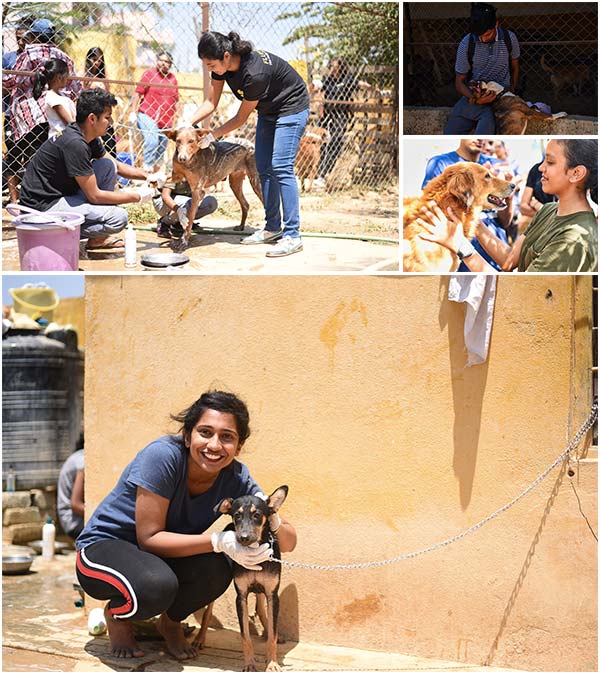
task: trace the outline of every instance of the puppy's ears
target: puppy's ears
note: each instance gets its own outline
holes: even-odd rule
[[[215,513],[228,514],[230,511],[233,503],[233,499],[229,498],[225,498],[219,503],[215,506],[214,511]]]
[[[162,132],[168,139],[172,140],[176,140],[177,132],[177,130],[166,130]]]
[[[200,140],[204,137],[210,133],[210,129],[198,128],[195,129],[197,139]]]
[[[447,183],[447,191],[460,206],[462,210],[469,210],[474,200],[473,191],[475,184],[475,180],[470,170],[458,165],[455,170],[449,177]]]
[[[288,492],[288,486],[284,485],[277,488],[269,497],[267,502],[269,507],[273,512],[277,512],[283,504],[287,496]]]

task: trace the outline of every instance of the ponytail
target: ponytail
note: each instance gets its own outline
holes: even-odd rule
[[[205,31],[201,36],[198,45],[198,55],[200,59],[205,59],[223,61],[225,52],[242,57],[248,54],[253,50],[253,46],[251,42],[242,40],[238,34],[232,31],[225,35],[221,33],[213,31]]]
[[[36,71],[33,81],[33,99],[38,100],[42,94],[46,85],[50,85],[52,81],[56,76],[63,75],[68,73],[68,66],[64,60],[54,58],[47,61]]]

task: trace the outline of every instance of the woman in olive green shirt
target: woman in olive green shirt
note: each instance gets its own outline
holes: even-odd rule
[[[545,158],[539,169],[542,174],[542,190],[558,197],[558,202],[541,205],[524,234],[518,238],[512,247],[501,241],[484,226],[478,226],[476,237],[493,259],[506,271],[553,272],[597,272],[597,222],[587,198],[588,189],[593,200],[597,204],[597,139],[559,139],[548,142]],[[420,236],[426,240],[438,243],[458,255],[472,271],[492,273],[496,271],[475,250],[463,234],[459,221],[451,210],[445,215],[434,202],[430,202],[430,208],[418,222],[428,230]]]

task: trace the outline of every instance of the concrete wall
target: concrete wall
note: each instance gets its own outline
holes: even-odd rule
[[[438,543],[472,526],[519,494],[566,448],[566,440],[587,415],[590,395],[591,277],[505,275],[499,278],[490,356],[486,364],[466,369],[463,334],[464,306],[447,302],[448,277],[206,277],[150,276],[87,277],[86,420],[86,498],[90,511],[112,487],[125,464],[149,441],[172,428],[167,415],[183,408],[208,387],[227,387],[245,398],[251,411],[253,432],[241,456],[266,492],[285,482],[291,489],[284,511],[299,531],[299,545],[289,560],[327,565],[388,559]],[[578,510],[575,493],[556,468],[542,484],[506,513],[456,543],[408,561],[362,570],[331,572],[287,568],[283,570],[281,631],[290,639],[367,648],[531,670],[596,670],[596,544]],[[589,458],[581,464],[574,482],[584,509],[596,530],[596,464]],[[232,588],[214,609],[224,625],[235,626]]]
[[[408,135],[436,135],[442,133],[451,111],[451,107],[428,107],[407,106],[403,107],[403,134]],[[543,120],[529,120],[526,130],[526,135],[540,135],[544,136],[551,135],[565,136],[574,135],[598,135],[598,123],[596,118],[572,115],[566,118],[561,118],[550,123]]]

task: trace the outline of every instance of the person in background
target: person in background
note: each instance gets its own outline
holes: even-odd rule
[[[521,232],[525,231],[532,219],[544,204],[557,201],[556,195],[545,192],[542,185],[542,175],[540,168],[544,161],[534,164],[528,173],[525,186],[521,200],[521,218],[519,224],[519,228]]]
[[[77,445],[79,448],[69,456],[61,468],[58,479],[57,498],[57,507],[59,522],[64,532],[74,541],[82,531],[84,524],[84,441],[82,434]]]
[[[44,63],[34,76],[33,97],[36,102],[45,90],[45,111],[49,125],[49,131],[48,138],[54,138],[65,129],[67,125],[75,121],[76,109],[75,105],[71,98],[61,95],[60,91],[66,87],[68,80],[68,66],[62,59],[50,59]]]
[[[160,167],[167,147],[168,139],[160,130],[174,128],[177,120],[179,95],[177,87],[178,82],[174,74],[170,72],[173,62],[171,55],[165,51],[158,53],[156,66],[144,72],[141,78],[141,83],[137,86],[131,104],[129,119],[129,123],[136,123],[143,137],[144,147],[143,154],[144,170],[157,172]],[[167,87],[161,85],[172,85]]]
[[[511,180],[515,185],[515,189],[513,195],[513,202],[514,206],[512,220],[506,229],[509,242],[514,242],[519,235],[518,224],[520,213],[521,190],[525,179],[523,175],[518,161],[510,156],[509,148],[503,140],[495,140],[493,143],[493,154],[500,162],[497,167],[512,176]]]
[[[98,88],[110,91],[109,83],[105,81],[106,79],[106,70],[103,50],[99,47],[91,47],[86,54],[85,61],[85,77],[89,79],[83,79],[83,90]],[[111,156],[116,157],[116,140],[113,126],[111,125],[102,140],[107,151]]]
[[[191,202],[191,191],[187,182],[183,180],[177,184],[165,183],[160,195],[152,198],[154,208],[159,217],[157,225],[157,235],[162,238],[177,238],[183,234],[183,227],[180,223],[180,216],[185,219]],[[217,199],[212,195],[206,195],[199,204],[195,218],[196,220],[212,213],[218,209]]]

